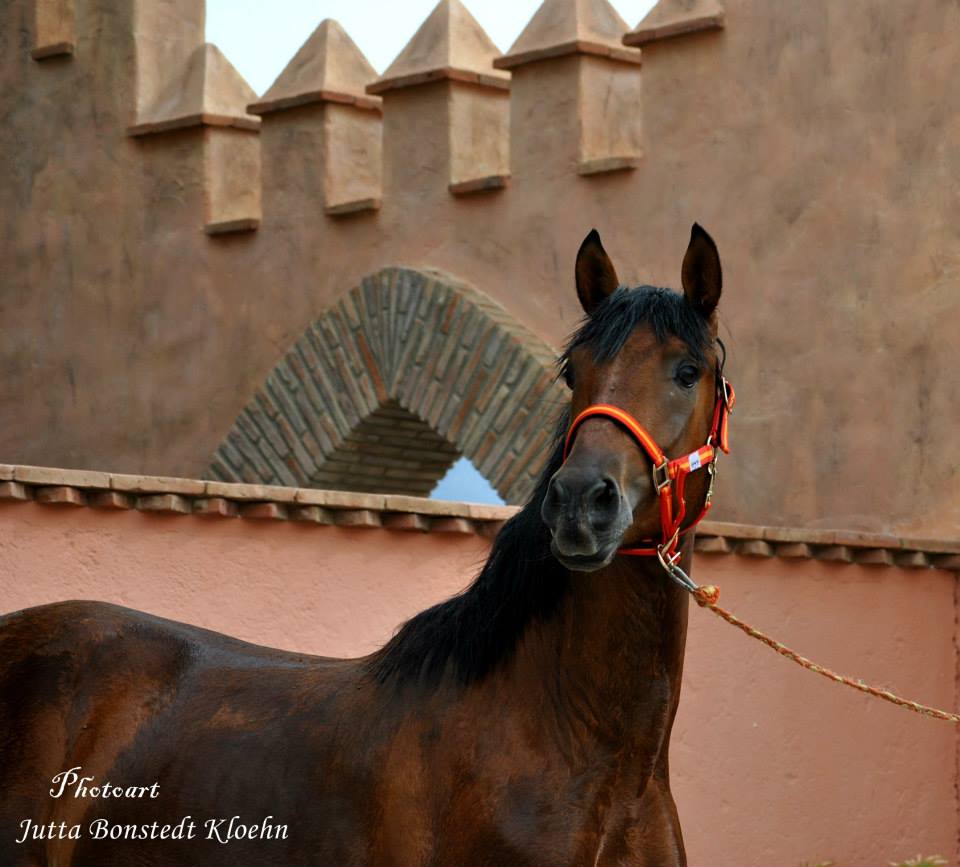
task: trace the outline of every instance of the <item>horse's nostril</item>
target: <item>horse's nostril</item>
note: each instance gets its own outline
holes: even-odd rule
[[[603,487],[597,494],[597,503],[603,503],[616,502],[619,496],[617,484],[611,478],[605,478],[601,483]]]
[[[613,479],[605,477],[593,485],[588,493],[586,500],[589,511],[590,522],[594,529],[602,529],[610,525],[619,513],[620,501],[619,487]]]
[[[615,482],[611,479],[607,477],[596,482],[590,489],[587,496],[588,501],[592,504],[608,502],[614,500],[618,497],[618,488]]]

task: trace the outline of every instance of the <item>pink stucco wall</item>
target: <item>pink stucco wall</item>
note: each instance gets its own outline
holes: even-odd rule
[[[692,609],[684,695],[672,749],[672,774],[692,866],[710,867],[790,866],[830,859],[839,867],[879,865],[923,851],[957,857],[956,746],[954,726],[905,712],[837,686],[797,668],[700,609]],[[480,536],[364,529],[194,516],[166,516],[20,503],[0,505],[0,609],[6,611],[59,599],[83,597],[108,600],[268,644],[329,655],[360,655],[379,645],[404,618],[464,586],[483,559],[489,543]],[[831,564],[810,560],[757,559],[728,555],[697,555],[696,574],[722,586],[725,603],[742,616],[823,663],[944,708],[957,705],[954,576],[946,571]]]

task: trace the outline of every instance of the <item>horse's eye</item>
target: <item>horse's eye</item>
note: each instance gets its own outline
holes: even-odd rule
[[[574,385],[574,374],[572,369],[568,364],[563,371],[563,378],[568,388],[573,389]]]
[[[675,374],[675,380],[683,389],[691,389],[696,385],[700,377],[700,372],[699,368],[691,364],[681,364],[678,368]]]

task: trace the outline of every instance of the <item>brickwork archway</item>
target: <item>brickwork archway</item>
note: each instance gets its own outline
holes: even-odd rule
[[[212,459],[211,474],[217,479],[426,495],[459,455],[467,456],[508,504],[525,500],[545,458],[557,415],[567,396],[554,379],[553,350],[482,293],[437,273],[388,267],[367,278],[309,326],[242,411]]]

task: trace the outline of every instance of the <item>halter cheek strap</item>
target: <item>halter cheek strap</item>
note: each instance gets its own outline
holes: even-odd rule
[[[574,418],[565,438],[563,458],[567,458],[579,427],[590,418],[601,417],[611,419],[623,427],[651,459],[653,481],[658,493],[661,519],[662,539],[659,543],[653,539],[638,547],[619,548],[620,554],[636,556],[658,556],[664,565],[675,563],[679,556],[678,548],[680,536],[694,528],[705,516],[710,509],[719,450],[729,454],[728,419],[735,403],[735,394],[732,386],[718,370],[716,375],[717,391],[710,433],[705,444],[695,451],[675,459],[668,459],[653,437],[631,414],[613,405],[599,404],[589,406]],[[709,485],[703,507],[697,517],[684,528],[682,524],[686,515],[685,486],[687,475],[705,467],[710,475]],[[674,514],[673,491],[676,486],[677,508]]]

